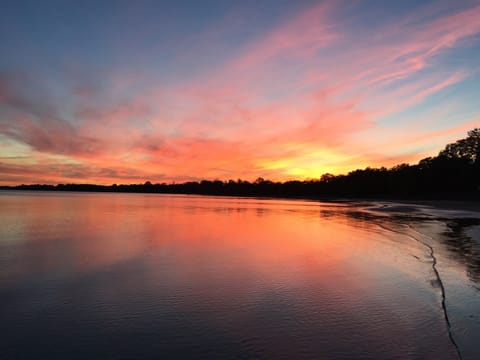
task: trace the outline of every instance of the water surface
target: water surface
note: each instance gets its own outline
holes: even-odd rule
[[[165,195],[25,192],[0,192],[0,333],[0,359],[138,359],[179,358],[349,359],[474,359],[480,356],[475,343],[480,336],[480,258],[476,214],[459,217],[418,207],[413,212],[387,205]]]

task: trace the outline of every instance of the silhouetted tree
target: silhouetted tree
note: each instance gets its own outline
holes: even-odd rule
[[[439,154],[440,157],[445,157],[450,159],[454,158],[465,159],[473,163],[480,161],[480,128],[476,128],[468,132],[468,137],[464,139],[461,139],[452,144],[448,144]]]

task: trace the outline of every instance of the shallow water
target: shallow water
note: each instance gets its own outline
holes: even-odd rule
[[[397,206],[367,204],[164,195],[23,192],[0,192],[0,359],[148,359],[168,358],[367,359],[472,359],[480,357],[475,341],[480,337],[480,259],[476,213],[458,219],[419,206],[407,212]]]

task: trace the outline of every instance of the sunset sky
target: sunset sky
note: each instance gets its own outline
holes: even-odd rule
[[[406,1],[296,1],[288,0],[196,1],[15,1],[1,1],[0,21],[0,184],[59,183],[112,183],[177,182],[206,179],[243,179],[251,181],[259,177],[278,180],[319,178],[325,172],[337,174],[364,167],[392,166],[404,162],[413,163],[425,157],[436,155],[447,143],[465,137],[468,130],[480,126],[480,0]]]

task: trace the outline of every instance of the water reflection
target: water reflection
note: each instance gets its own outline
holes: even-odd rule
[[[364,210],[364,204],[321,204],[311,201],[300,201],[121,194],[0,193],[0,271],[1,333],[5,334],[0,351],[15,359],[66,358],[222,358],[417,358],[456,359],[456,354],[449,341],[441,308],[438,289],[431,286],[434,276],[430,262],[421,244],[402,234],[404,223],[392,216],[379,216]]]

